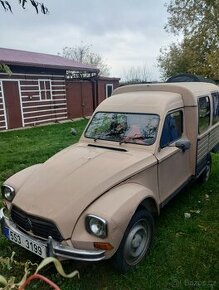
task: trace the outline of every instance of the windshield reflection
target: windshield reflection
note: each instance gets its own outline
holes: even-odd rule
[[[123,113],[107,112],[99,112],[94,115],[85,133],[85,137],[95,139],[93,140],[101,139],[99,140],[113,141],[123,143],[130,143],[146,145],[151,145],[155,142],[157,130],[159,122],[159,115],[149,114]]]

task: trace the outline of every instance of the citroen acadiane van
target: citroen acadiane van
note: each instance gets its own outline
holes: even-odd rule
[[[2,233],[7,239],[44,258],[50,256],[67,259],[94,261],[112,258],[118,269],[125,272],[139,263],[148,252],[154,232],[154,220],[164,205],[190,181],[199,178],[207,182],[211,168],[211,151],[217,152],[219,148],[219,90],[217,86],[209,83],[166,83],[164,84],[134,85],[121,87],[115,90],[112,96],[101,103],[95,111],[78,143],[71,146],[58,153],[42,164],[34,165],[17,173],[4,182],[2,189],[4,205],[0,213]]]

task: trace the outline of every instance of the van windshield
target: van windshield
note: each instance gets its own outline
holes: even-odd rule
[[[101,139],[99,140],[113,141],[123,143],[131,143],[145,145],[151,145],[155,142],[156,138],[157,130],[159,122],[159,116],[154,114],[123,113],[109,112],[97,112],[92,119],[85,133],[85,137],[95,139],[93,140]]]

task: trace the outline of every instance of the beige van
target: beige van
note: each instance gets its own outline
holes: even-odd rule
[[[120,87],[114,91],[113,96],[101,103],[94,113],[79,142],[58,153],[42,164],[35,165],[21,171],[11,177],[3,184],[2,191],[5,206],[0,212],[2,232],[9,240],[42,257],[53,256],[60,258],[90,261],[95,261],[112,258],[118,269],[124,272],[138,264],[148,252],[154,231],[154,218],[160,214],[160,209],[190,181],[197,178],[207,181],[211,170],[211,151],[219,151],[219,90],[216,85],[205,83],[169,83],[165,84],[135,85]]]

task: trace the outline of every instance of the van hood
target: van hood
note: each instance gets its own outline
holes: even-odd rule
[[[139,150],[119,151],[108,148],[92,147],[84,143],[78,143],[63,150],[55,155],[32,172],[17,193],[12,203],[29,214],[52,220],[57,226],[65,239],[70,238],[75,225],[82,212],[96,199],[111,188],[132,176],[136,173],[156,163],[156,159],[153,154],[145,150]]]

